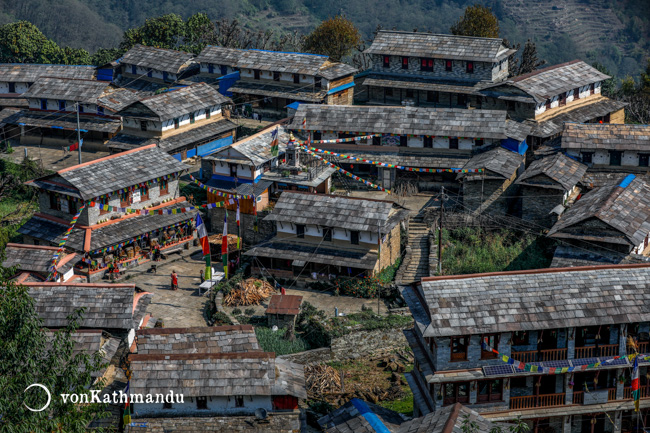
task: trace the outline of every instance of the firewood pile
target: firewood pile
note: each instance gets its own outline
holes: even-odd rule
[[[339,371],[330,366],[323,364],[317,364],[315,365],[308,365],[304,367],[307,391],[309,398],[321,398],[329,394],[336,394],[342,392],[342,379]]]
[[[223,235],[221,234],[216,234],[208,237],[210,248],[211,254],[215,254],[219,255],[221,254],[221,250]],[[235,251],[237,248],[237,235],[227,234],[228,248],[229,251]]]
[[[223,300],[223,304],[230,307],[235,306],[241,306],[258,305],[264,300],[276,293],[275,288],[270,284],[268,282],[253,278],[250,278],[239,283],[224,296]]]

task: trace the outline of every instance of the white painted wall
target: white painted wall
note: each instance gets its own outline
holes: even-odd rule
[[[294,84],[293,73],[282,72],[280,73],[279,82],[281,83],[288,84],[286,83]],[[311,75],[307,75],[299,74],[299,84],[309,85],[315,83],[315,77]],[[240,69],[240,74],[241,78],[254,79],[254,69]],[[260,80],[273,80],[273,71],[260,71]],[[323,86],[326,84],[321,81]]]
[[[136,75],[142,76],[142,78],[147,77],[150,70],[151,70],[151,78],[157,78],[162,80],[165,77],[162,70],[146,68],[138,66],[136,66]],[[124,63],[124,68],[125,66],[124,73],[133,75],[133,69],[131,64]],[[174,73],[168,72],[167,77],[168,80],[174,81],[177,79],[177,75]]]
[[[190,397],[184,395],[183,403],[178,403],[174,402],[171,409],[163,409],[163,403],[134,403],[134,414],[140,417],[145,417],[159,415],[169,416],[186,415],[200,415],[213,414],[217,415],[238,414],[253,414],[257,408],[262,408],[268,411],[272,411],[272,401],[271,396],[243,396],[244,403],[243,407],[235,407],[235,397],[212,396],[207,398],[207,409],[198,410],[195,397],[190,402]]]
[[[209,73],[209,62],[203,62],[205,63],[200,63],[200,72],[203,73]],[[222,65],[217,64],[213,64],[213,75],[216,75],[221,76],[221,67]],[[235,68],[228,66],[226,66],[226,74],[229,74],[235,72],[236,70]]]
[[[337,240],[351,242],[351,231],[343,228],[332,227],[332,238]],[[283,233],[294,235],[297,235],[297,225],[292,223],[278,222],[277,225],[277,231]],[[304,232],[306,236],[318,237],[319,238],[323,236],[323,227],[314,225],[306,225]],[[363,231],[359,233],[359,242],[368,243],[377,244],[377,233]]]
[[[25,83],[16,82],[15,85],[15,93],[20,94],[24,93],[27,89],[28,91],[29,86]],[[9,92],[9,82],[7,81],[0,81],[0,94],[10,93]]]
[[[596,165],[609,165],[610,161],[610,155],[608,150],[601,150],[603,149],[593,150],[583,148],[582,151],[572,149],[566,151],[567,155],[577,158],[581,158],[583,152],[593,152],[592,163]],[[639,164],[639,155],[637,151],[624,151],[621,160],[621,166],[628,166],[637,167]]]
[[[433,137],[433,148],[438,149],[449,149],[449,138],[445,138],[442,136]],[[407,147],[418,148],[424,148],[424,141],[423,137],[417,136],[415,137],[407,137]],[[459,150],[470,150],[474,148],[474,138],[459,138]],[[382,137],[382,145],[399,146],[399,136],[388,136],[386,137]],[[321,140],[327,140],[338,139],[338,133],[325,132],[321,134]],[[372,145],[372,140],[364,141],[353,142],[360,145]],[[486,139],[483,146],[493,144],[498,141]],[[353,144],[352,141],[346,144]],[[312,134],[312,141],[313,139],[313,132]],[[373,132],[367,132],[370,134]]]

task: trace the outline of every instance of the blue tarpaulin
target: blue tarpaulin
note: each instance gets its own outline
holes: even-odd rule
[[[229,91],[229,88],[235,84],[240,78],[239,70],[230,74],[225,75],[219,78],[218,77],[219,87],[219,93],[225,96],[232,96],[232,92]]]
[[[336,93],[349,88],[354,87],[354,82],[352,82],[334,88],[329,90],[327,93],[328,95],[331,94]]]
[[[299,106],[302,103],[297,101],[292,103],[284,107],[287,108],[297,110]]]
[[[636,176],[632,174],[630,174],[626,176],[620,184],[619,186],[623,188],[625,188],[630,185],[630,183],[634,180]]]
[[[200,156],[204,156],[209,154],[222,147],[228,146],[228,145],[232,144],[233,140],[232,134],[231,136],[226,137],[212,141],[197,147],[197,154]]]

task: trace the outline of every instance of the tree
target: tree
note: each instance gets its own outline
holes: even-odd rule
[[[92,355],[82,352],[74,354],[74,342],[70,336],[77,328],[83,314],[81,310],[70,316],[68,326],[50,336],[46,334],[42,322],[34,308],[34,301],[29,295],[26,287],[16,284],[9,279],[15,270],[0,267],[0,405],[2,412],[0,419],[0,431],[23,433],[38,431],[47,432],[62,431],[75,433],[87,432],[90,421],[108,416],[104,404],[93,403],[85,405],[74,405],[69,399],[66,403],[59,395],[74,393],[90,395],[90,391],[101,389],[102,382],[95,383],[92,374],[104,367],[99,353]],[[44,385],[50,391],[52,398],[49,407],[41,412],[28,411],[25,404],[33,408],[42,408],[47,400],[46,393],[34,387],[25,393],[26,388],[35,383]]]
[[[119,48],[125,52],[137,44],[169,49],[177,49],[182,40],[185,35],[186,28],[185,24],[180,16],[173,13],[154,18],[147,19],[142,26],[130,29],[125,32]]]
[[[205,13],[197,13],[188,18],[185,24],[185,36],[182,49],[196,54],[200,53],[207,44],[206,39],[215,30],[215,25],[208,17]]]
[[[339,62],[351,53],[353,49],[359,45],[362,41],[359,30],[354,25],[351,21],[340,15],[322,22],[312,33],[306,37],[304,47],[307,52],[328,55],[331,61]]]
[[[536,45],[529,38],[525,45],[522,53],[517,75],[521,75],[529,73],[534,71],[545,64],[547,61],[538,59]]]
[[[111,62],[121,57],[124,53],[124,51],[118,48],[100,48],[92,55],[91,60],[91,64],[97,66],[101,66]]]
[[[613,96],[616,90],[615,79],[610,72],[606,66],[600,63],[594,63],[592,66],[599,71],[611,77],[609,79],[605,80],[601,83],[601,93],[605,96]]]
[[[455,35],[494,38],[499,38],[499,25],[497,17],[492,13],[491,9],[480,4],[476,4],[466,8],[463,16],[455,23],[450,28],[451,33]]]

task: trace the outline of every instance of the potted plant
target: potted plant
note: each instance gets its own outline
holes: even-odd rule
[[[573,389],[574,383],[573,381],[569,381],[568,385],[569,389]]]

